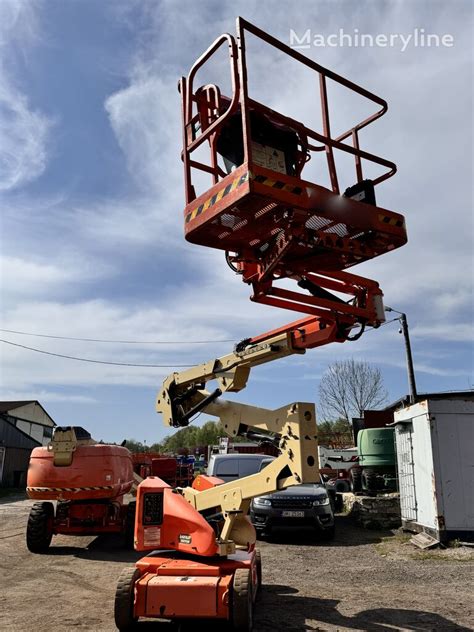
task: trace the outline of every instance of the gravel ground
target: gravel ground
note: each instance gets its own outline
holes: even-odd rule
[[[263,561],[263,587],[257,606],[254,630],[265,632],[272,630],[294,630],[391,632],[395,630],[457,632],[474,630],[474,614],[473,607],[474,551],[463,547],[444,551],[419,552],[402,537],[388,532],[366,531],[351,524],[342,516],[338,516],[336,540],[329,543],[319,541],[312,531],[280,531],[270,540],[259,543]],[[56,536],[48,555],[33,555],[27,551],[25,543],[25,526],[32,502],[21,497],[11,497],[0,501],[0,630],[46,632],[79,629],[101,632],[113,631],[113,600],[117,579],[123,567],[139,558],[139,554],[121,550],[119,540]],[[137,626],[137,630],[171,629],[175,627],[144,621]],[[196,623],[185,627],[195,631]],[[223,628],[205,625],[207,630]]]

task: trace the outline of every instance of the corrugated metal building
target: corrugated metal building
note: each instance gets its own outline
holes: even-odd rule
[[[22,487],[26,485],[26,476],[30,454],[33,448],[41,445],[45,445],[50,441],[55,423],[38,401],[34,400],[27,401],[6,401],[0,402],[0,487]]]

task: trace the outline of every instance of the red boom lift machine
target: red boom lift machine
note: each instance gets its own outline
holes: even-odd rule
[[[126,447],[97,443],[84,428],[76,426],[55,427],[52,439],[48,446],[33,448],[29,463],[26,491],[29,497],[38,501],[32,506],[28,520],[26,534],[27,548],[34,553],[46,553],[54,535],[58,534],[74,536],[120,534],[124,535],[124,542],[129,548],[134,545],[135,501],[126,502],[125,497],[135,484],[131,452]]]
[[[384,320],[383,295],[377,283],[344,270],[404,245],[406,238],[404,216],[376,205],[374,187],[397,172],[394,163],[360,149],[359,132],[387,112],[386,101],[311,60],[239,17],[236,37],[227,33],[219,37],[179,82],[183,122],[183,151],[186,203],[184,218],[186,239],[194,244],[224,250],[228,264],[252,289],[251,301],[305,314],[300,320],[238,343],[232,353],[167,377],[157,397],[157,408],[167,426],[184,427],[200,411],[219,417],[231,438],[240,435],[254,438],[265,433],[278,441],[280,455],[260,473],[224,485],[220,480],[199,475],[191,487],[173,489],[155,476],[147,478],[138,487],[134,545],[137,551],[154,551],[121,573],[115,597],[115,621],[120,630],[129,629],[140,616],[166,619],[211,618],[228,622],[237,630],[251,630],[255,596],[261,581],[261,563],[255,547],[255,531],[246,517],[251,498],[299,483],[320,481],[314,405],[301,402],[270,410],[220,399],[224,391],[237,392],[245,387],[251,367],[333,342],[357,340],[366,328],[377,328]],[[319,133],[249,97],[246,62],[246,39],[249,34],[305,66],[319,81],[323,129]],[[374,104],[378,111],[335,138],[331,135],[327,87],[330,80]],[[228,50],[233,93],[225,96],[216,84],[195,86],[196,76],[222,46]],[[356,182],[341,195],[334,155],[336,150],[354,158]],[[304,169],[316,151],[326,155],[330,188],[303,178]],[[191,174],[209,175],[213,185],[201,195],[196,193]],[[373,180],[363,179],[362,161],[382,166],[384,172]],[[207,391],[206,383],[216,379],[219,388]],[[311,96],[316,89],[312,84],[304,93]],[[208,159],[200,159],[206,148]],[[293,280],[298,289],[288,288]]]

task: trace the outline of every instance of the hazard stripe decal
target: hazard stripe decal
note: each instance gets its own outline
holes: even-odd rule
[[[234,191],[240,186],[252,179],[256,183],[260,184],[296,195],[300,195],[304,194],[304,188],[288,184],[280,180],[276,180],[260,174],[254,176],[249,170],[241,176],[236,178],[222,189],[216,193],[199,206],[187,214],[185,218],[185,223],[187,224],[206,211]],[[378,219],[380,223],[399,228],[404,228],[405,222],[403,218],[398,218],[382,214],[378,214]]]
[[[186,224],[193,220],[218,202],[227,195],[249,180],[250,173],[246,172],[245,174],[235,179],[225,187],[211,197],[198,207],[186,215],[185,222]]]
[[[113,490],[114,486],[95,486],[91,487],[79,487],[75,488],[57,487],[26,487],[27,492],[31,491],[32,492],[73,492],[90,491],[109,490]]]
[[[272,179],[262,175],[254,176],[251,172],[247,172],[241,176],[235,179],[225,187],[216,193],[199,206],[186,215],[185,222],[186,224],[195,219],[229,194],[234,191],[240,186],[250,180],[252,180],[259,184],[262,184],[271,188],[285,191],[297,195],[301,195],[305,191],[301,187],[289,185],[282,181]]]
[[[378,218],[381,223],[386,224],[391,226],[402,227],[404,226],[404,221],[403,219],[399,219],[381,214],[380,215],[379,213]]]
[[[303,193],[303,189],[301,187],[297,187],[289,185],[282,181],[272,179],[262,175],[258,175],[253,177],[254,181],[260,184],[288,192],[293,194],[300,195]]]

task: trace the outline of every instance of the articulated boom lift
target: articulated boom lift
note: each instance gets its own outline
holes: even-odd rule
[[[377,328],[384,320],[383,295],[377,283],[345,271],[351,266],[397,248],[407,242],[403,216],[376,206],[374,186],[396,173],[395,164],[360,149],[358,132],[384,114],[388,107],[384,100],[308,59],[239,17],[236,37],[224,33],[196,62],[187,77],[180,80],[183,122],[183,154],[186,201],[184,215],[186,240],[225,251],[227,263],[252,289],[252,301],[306,314],[303,318],[269,332],[241,341],[230,354],[167,377],[157,397],[156,407],[167,426],[184,427],[201,411],[219,418],[229,436],[266,437],[278,444],[281,455],[259,473],[225,484],[219,479],[199,475],[190,488],[173,489],[156,477],[148,477],[138,487],[134,547],[140,551],[154,551],[123,572],[116,591],[115,618],[119,630],[128,629],[140,616],[169,619],[216,618],[229,621],[236,630],[251,630],[253,605],[261,579],[261,563],[255,547],[255,532],[246,515],[253,497],[305,482],[320,482],[314,405],[298,402],[273,410],[222,400],[222,393],[245,389],[252,367],[327,344],[358,339],[367,327]],[[247,81],[245,36],[247,32],[314,71],[319,81],[323,129],[320,133],[250,98]],[[331,136],[326,81],[331,80],[379,106],[375,113],[337,137]],[[224,96],[217,84],[194,86],[197,72],[226,44],[229,53],[232,95]],[[302,172],[314,152],[325,153],[331,189],[302,178]],[[334,156],[336,150],[354,156],[356,180],[341,196]],[[382,166],[387,170],[372,181],[363,178],[362,160]],[[196,171],[211,177],[211,188],[197,195],[192,177]],[[208,147],[208,162],[194,156],[193,152]],[[299,290],[288,289],[289,282],[296,282]],[[217,381],[215,390],[207,388],[207,383]]]

